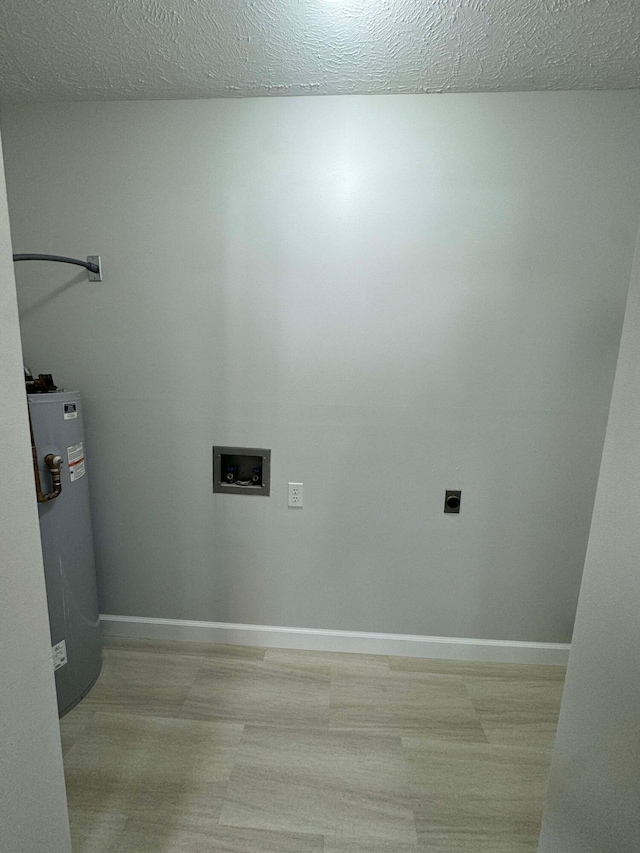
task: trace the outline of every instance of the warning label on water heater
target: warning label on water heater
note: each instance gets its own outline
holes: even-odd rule
[[[85,475],[85,463],[83,443],[81,442],[67,448],[69,474],[71,483]]]
[[[68,658],[67,660],[66,644],[65,639],[52,647],[52,658],[54,671],[67,664]]]

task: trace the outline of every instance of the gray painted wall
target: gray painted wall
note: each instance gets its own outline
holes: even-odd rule
[[[0,503],[0,775],[0,849],[14,853],[70,853],[70,844],[44,581],[32,468],[16,299],[1,147],[0,148],[0,400],[0,445],[3,457],[2,496]]]
[[[552,769],[539,851],[543,853],[634,853],[640,850],[640,682],[638,664],[640,642],[640,248],[639,244],[629,297],[593,517]]]
[[[52,371],[63,386],[84,391],[102,612],[187,619],[519,640],[568,641],[571,637],[640,211],[640,92],[581,92],[34,105],[3,110],[9,191],[16,250],[103,255],[106,280],[95,285],[69,267],[19,265],[21,315],[27,362],[35,371]],[[211,495],[211,446],[215,443],[273,448],[272,495],[269,499]],[[287,510],[287,481],[305,482],[305,509]],[[444,489],[463,488],[462,515],[443,515]]]

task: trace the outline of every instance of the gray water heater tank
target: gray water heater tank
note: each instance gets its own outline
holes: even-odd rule
[[[44,461],[47,454],[60,455],[63,460],[61,471],[62,490],[58,497],[45,503],[38,504],[52,647],[59,712],[61,716],[75,706],[88,692],[100,674],[102,659],[94,553],[89,500],[88,470],[85,452],[81,396],[78,392],[55,392],[27,395],[43,491],[51,487],[51,475]]]

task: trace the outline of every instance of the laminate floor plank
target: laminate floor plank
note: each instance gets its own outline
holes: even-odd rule
[[[534,850],[538,838],[550,759],[550,751],[489,744],[472,744],[410,739],[402,739],[419,842],[424,850],[445,853],[486,853],[493,851],[507,853]]]
[[[81,704],[83,708],[104,712],[173,717],[177,716],[201,667],[200,658],[186,655],[144,652],[126,649],[105,648],[102,672],[96,684]]]
[[[220,826],[217,820],[202,814],[190,814],[168,819],[160,817],[142,819],[131,818],[117,837],[108,853],[324,853],[323,837],[305,834],[277,833],[266,831]]]
[[[86,732],[81,735],[64,757],[68,805],[75,813],[83,809],[90,813],[105,815],[139,815],[151,813],[166,815],[198,813],[217,819],[223,804],[243,729],[240,723],[202,723],[142,715],[105,714],[98,712]]]
[[[330,725],[334,729],[359,731],[382,735],[429,735],[449,740],[487,742],[478,714],[470,700],[463,677],[410,672],[350,672],[340,671],[332,674]]]
[[[103,643],[103,647],[108,650],[114,649],[122,651],[144,652],[154,654],[178,654],[184,656],[194,656],[204,658],[241,658],[253,660],[263,660],[266,649],[259,647],[222,644],[212,644],[172,640],[158,640],[112,637],[105,637]]]
[[[390,668],[395,671],[432,673],[496,679],[535,680],[564,682],[567,667],[554,665],[516,664],[475,661],[467,661],[436,659],[430,659],[389,656],[389,662]]]
[[[181,718],[190,719],[239,721],[245,723],[297,727],[304,726],[315,727],[329,723],[329,674],[324,669],[295,664],[283,665],[268,661],[230,660],[211,662],[200,668],[179,713]]]
[[[479,716],[488,741],[497,744],[549,748],[553,747],[558,721],[563,688],[562,681],[516,680],[474,677],[465,679],[471,700]]]
[[[246,726],[220,819],[221,825],[338,836],[347,838],[380,840],[416,844],[414,817],[410,804],[407,774],[399,738],[372,738],[367,735],[319,730],[297,730]]]
[[[63,755],[73,746],[80,736],[86,732],[94,717],[96,712],[93,708],[88,708],[81,702],[64,716],[59,722]]]
[[[366,673],[371,670],[390,671],[388,656],[350,653],[322,652],[292,649],[267,649],[265,655],[265,661],[282,665],[289,665],[323,670],[328,674],[333,671],[345,671],[351,673],[362,671]]]

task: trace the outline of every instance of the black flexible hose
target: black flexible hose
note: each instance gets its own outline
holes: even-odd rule
[[[100,272],[98,265],[90,262],[63,256],[44,254],[13,254],[13,262],[31,260],[50,261],[77,265],[85,268],[89,271],[96,274]]]

